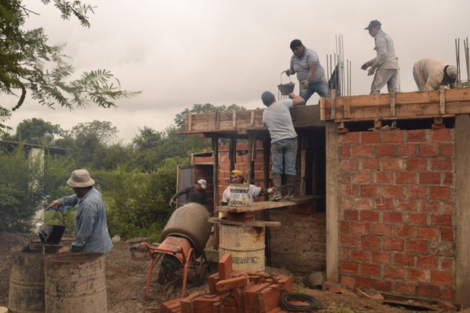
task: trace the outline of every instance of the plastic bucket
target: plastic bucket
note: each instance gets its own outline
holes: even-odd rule
[[[229,205],[234,206],[249,206],[250,204],[250,198],[248,193],[249,191],[249,185],[247,184],[232,184],[229,186],[230,190],[230,194]]]

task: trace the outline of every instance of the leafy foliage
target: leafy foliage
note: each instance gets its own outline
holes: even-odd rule
[[[24,141],[31,144],[46,145],[44,146],[50,145],[53,141],[55,135],[60,135],[62,131],[59,125],[54,125],[41,119],[35,118],[23,120],[17,127],[16,134],[9,139],[16,141]]]

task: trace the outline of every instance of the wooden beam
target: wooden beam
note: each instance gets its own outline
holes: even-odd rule
[[[455,207],[455,247],[456,251],[455,256],[455,301],[460,304],[470,305],[470,298],[467,293],[470,289],[470,245],[467,244],[470,237],[470,209],[470,149],[470,115],[456,115],[455,124],[456,166],[455,171],[456,178],[455,185],[456,200]]]
[[[281,222],[271,221],[249,221],[245,222],[229,221],[225,219],[216,218],[212,216],[209,220],[210,223],[217,223],[231,225],[243,226],[264,227],[278,227],[282,225]]]
[[[334,89],[332,90],[331,91],[331,111],[330,116],[331,114],[331,119],[333,119],[333,121],[336,117],[336,90]]]
[[[264,138],[263,141],[263,182],[264,188],[269,188],[269,174],[270,147],[270,139],[268,138]],[[265,195],[263,200],[268,201],[269,200],[269,196]]]
[[[300,155],[301,166],[300,175],[301,178],[300,183],[300,196],[305,196],[306,194],[306,162],[307,142],[307,138],[306,136],[302,136],[300,137],[299,137],[301,156]]]
[[[344,105],[344,116],[346,119],[350,118],[350,97],[345,97],[344,102],[345,102]]]
[[[255,151],[253,148],[253,142],[255,141],[255,137],[253,132],[250,132],[248,135],[248,146],[247,165],[247,172],[246,183],[250,185],[253,177],[253,160],[252,162],[253,153],[255,153]]]
[[[445,86],[440,86],[439,92],[440,94],[440,114],[443,115],[445,114]]]
[[[255,113],[253,110],[251,113],[250,126],[253,126],[255,121]]]
[[[257,202],[250,203],[250,206],[218,206],[215,211],[222,212],[227,212],[240,213],[250,211],[259,211],[263,210],[276,209],[285,207],[294,206],[298,204],[313,203],[314,200],[322,198],[322,196],[317,196],[309,195],[302,197],[298,197],[294,200],[290,201],[290,200],[273,201]]]
[[[218,176],[219,169],[218,160],[219,153],[218,152],[218,140],[217,136],[212,138],[213,156],[213,196],[214,208],[219,205],[219,193],[218,189],[219,185]]]
[[[390,98],[390,116],[394,117],[396,116],[395,107],[395,89],[391,89],[389,94]]]
[[[215,112],[215,129],[219,129],[219,112],[217,112],[219,111]]]
[[[327,280],[333,282],[339,282],[339,218],[338,195],[338,180],[339,174],[338,163],[338,142],[337,125],[333,122],[328,122],[326,128],[326,215],[327,219],[326,250],[326,262],[327,266],[326,270]]]
[[[236,141],[237,141],[235,137],[231,137],[230,139],[229,148],[229,152],[230,168],[230,172],[234,170],[235,169],[236,157]]]
[[[237,126],[237,111],[232,111],[232,124],[233,128],[236,128]]]

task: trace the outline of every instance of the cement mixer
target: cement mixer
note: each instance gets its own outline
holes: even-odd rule
[[[148,299],[152,271],[160,259],[162,259],[158,273],[158,283],[165,284],[170,282],[182,272],[183,276],[183,280],[182,295],[185,296],[188,271],[192,266],[196,274],[196,277],[201,284],[203,283],[207,269],[207,260],[204,253],[204,249],[210,236],[211,228],[211,223],[209,223],[210,214],[205,207],[197,203],[188,203],[174,211],[162,232],[160,240],[161,244],[154,246],[144,243],[140,244],[146,247],[151,257],[147,280],[145,299]],[[200,261],[198,266],[196,259],[200,257]]]

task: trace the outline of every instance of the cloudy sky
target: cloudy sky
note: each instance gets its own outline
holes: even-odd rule
[[[104,109],[93,107],[71,111],[58,107],[54,110],[41,106],[29,98],[6,124],[14,128],[22,120],[37,117],[69,129],[79,123],[90,122],[94,120],[109,121],[120,130],[119,137],[128,143],[144,125],[160,131],[172,124],[176,114],[199,103],[210,103],[217,106],[235,104],[251,109],[262,107],[260,96],[263,91],[270,90],[277,94],[277,86],[280,82],[280,73],[288,68],[291,53],[289,46],[292,39],[301,39],[305,46],[319,53],[320,63],[326,63],[326,55],[336,51],[335,35],[343,35],[345,58],[352,61],[352,95],[368,94],[372,80],[359,66],[375,56],[373,40],[364,29],[372,19],[382,21],[382,29],[393,37],[401,71],[401,91],[408,92],[416,89],[411,73],[413,62],[425,57],[436,57],[455,65],[455,39],[470,37],[470,0],[402,0],[388,1],[366,0],[300,0],[296,1],[262,0],[83,0],[96,7],[95,14],[90,14],[91,28],[83,28],[75,18],[65,21],[61,19],[59,11],[51,4],[45,5],[39,0],[24,1],[28,8],[40,14],[29,18],[26,28],[44,27],[51,44],[68,43],[64,51],[77,73],[95,69],[109,69],[120,81],[123,89],[143,91],[138,97],[118,101],[116,109]],[[0,100],[5,107],[13,107],[18,99],[2,96]],[[319,96],[313,96],[308,105],[316,104]],[[462,66],[463,78],[468,76]],[[287,82],[285,74],[282,81]]]

